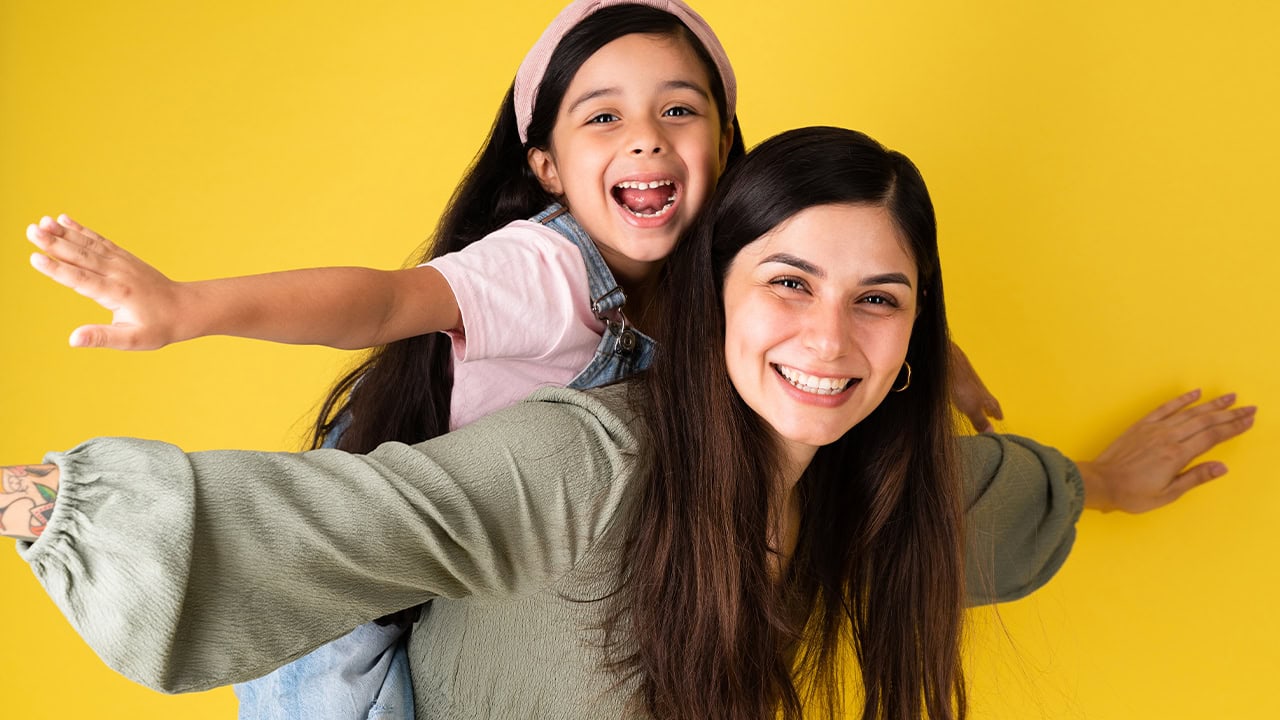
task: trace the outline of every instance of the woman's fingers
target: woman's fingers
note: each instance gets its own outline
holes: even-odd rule
[[[1188,491],[1198,486],[1225,475],[1228,470],[1225,464],[1215,461],[1209,461],[1194,466],[1179,474],[1164,492],[1163,496],[1153,508],[1169,504],[1175,501]]]
[[[1257,406],[1247,406],[1228,410],[1222,410],[1199,417],[1194,423],[1195,427],[1194,431],[1185,435],[1178,444],[1188,462],[1193,458],[1208,451],[1218,444],[1243,433],[1253,426],[1256,415]]]
[[[1224,395],[1196,406],[1190,406],[1200,395],[1199,391],[1192,391],[1170,400],[1124,431],[1091,463],[1082,463],[1082,475],[1086,476],[1086,501],[1093,507],[1105,510],[1118,509],[1130,512],[1144,512],[1170,503],[1192,488],[1225,474],[1226,468],[1221,462],[1207,461],[1188,467],[1196,458],[1250,429],[1254,425],[1256,406],[1232,408],[1236,398],[1234,394]]]
[[[1162,404],[1142,418],[1137,422],[1142,423],[1158,422],[1174,415],[1187,406],[1199,399],[1201,393],[1201,389],[1193,389]]]

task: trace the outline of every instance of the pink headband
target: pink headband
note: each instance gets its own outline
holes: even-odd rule
[[[710,56],[719,72],[724,87],[726,104],[726,122],[735,116],[736,108],[736,79],[725,50],[705,20],[681,0],[576,0],[560,12],[547,28],[523,60],[517,73],[514,85],[514,102],[520,141],[526,143],[538,87],[541,83],[551,57],[562,38],[583,20],[603,8],[621,5],[642,5],[662,10],[678,18],[700,41]]]

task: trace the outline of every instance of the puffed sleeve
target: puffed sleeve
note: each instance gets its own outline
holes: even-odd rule
[[[1075,539],[1075,526],[1083,507],[1083,485],[1077,466],[1059,452],[1028,439],[1012,435],[983,434],[959,439],[964,476],[967,513],[966,584],[969,605],[978,605],[1020,599],[1045,584],[1064,563]]]
[[[199,690],[257,677],[372,619],[437,596],[514,596],[536,591],[568,572],[605,530],[625,496],[636,453],[623,402],[604,402],[607,390],[590,395],[561,389],[540,391],[525,402],[464,429],[416,446],[387,443],[365,457],[325,449],[298,454],[217,451],[186,454],[170,444],[130,439],[98,439],[46,458],[62,469],[58,504],[43,537],[18,549],[71,624],[108,665],[137,682],[168,693]]]

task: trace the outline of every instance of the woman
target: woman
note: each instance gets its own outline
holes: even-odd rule
[[[76,628],[109,664],[139,682],[170,691],[198,690],[260,675],[373,618],[435,597],[410,642],[419,717],[753,717],[798,714],[803,687],[816,689],[829,708],[839,701],[838,645],[849,636],[862,675],[867,716],[952,718],[965,714],[958,646],[965,587],[964,526],[1000,547],[998,563],[981,547],[970,564],[969,595],[988,601],[1027,592],[1049,579],[1069,550],[1086,485],[1091,498],[1156,497],[1114,470],[1134,465],[1075,466],[1053,451],[1009,438],[973,439],[960,454],[951,447],[945,385],[947,334],[932,209],[922,179],[907,159],[852,131],[817,128],[787,133],[763,144],[726,177],[665,280],[673,309],[657,335],[662,351],[643,380],[597,391],[546,390],[512,409],[417,447],[387,443],[365,457],[324,450],[299,455],[229,452],[184,454],[170,445],[130,440],[97,440],[53,458],[41,480],[59,494],[45,532],[21,552]],[[1190,481],[1166,482],[1190,456],[1246,428],[1247,412],[1217,401],[1175,414],[1194,440],[1157,483],[1161,494]],[[977,480],[962,488],[960,464]]]

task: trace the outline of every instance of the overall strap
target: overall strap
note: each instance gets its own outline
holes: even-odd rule
[[[605,326],[595,354],[590,362],[567,387],[578,389],[598,387],[622,380],[648,368],[652,361],[657,346],[653,340],[629,325],[623,311],[626,295],[615,279],[595,244],[566,208],[558,204],[554,204],[530,220],[553,229],[572,242],[579,250],[587,272],[592,312]]]
[[[617,283],[595,244],[567,209],[558,203],[554,203],[530,220],[552,228],[577,246],[586,265],[591,299],[591,310],[596,317],[607,322],[617,322],[621,318],[613,311],[620,311],[626,300],[625,293]]]

